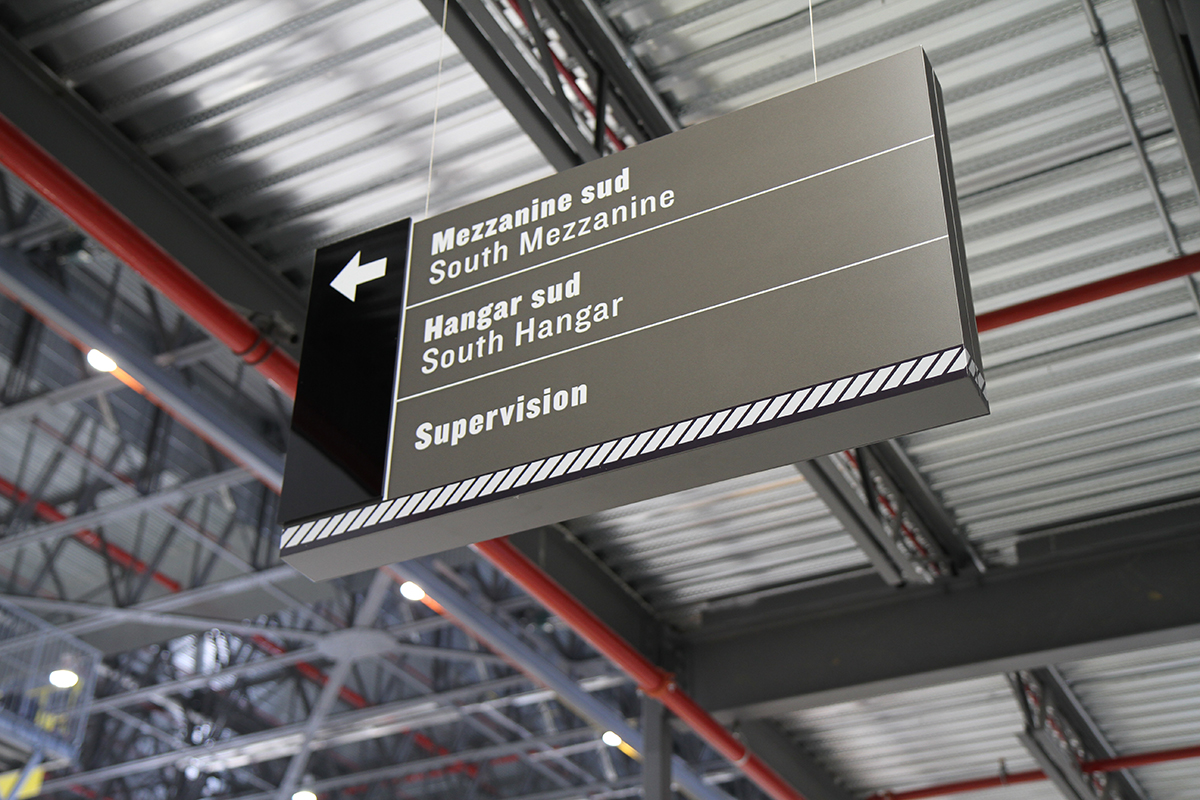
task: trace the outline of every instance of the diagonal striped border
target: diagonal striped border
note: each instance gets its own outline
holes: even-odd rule
[[[285,528],[280,542],[283,554],[303,550],[380,525],[411,521],[573,479],[583,475],[659,457],[690,448],[863,403],[867,397],[903,393],[932,382],[943,382],[965,371],[983,393],[986,386],[982,372],[962,346],[949,349],[675,423],[519,465]]]

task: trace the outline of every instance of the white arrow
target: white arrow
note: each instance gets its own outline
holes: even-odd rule
[[[360,265],[361,252],[359,250],[331,282],[330,286],[353,302],[356,297],[356,290],[359,285],[385,276],[387,261],[386,257]]]

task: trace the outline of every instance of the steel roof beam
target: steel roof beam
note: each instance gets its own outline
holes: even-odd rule
[[[92,399],[121,388],[123,384],[111,374],[100,373],[86,377],[69,385],[43,392],[0,409],[0,424],[10,424],[26,420],[57,406]],[[154,357],[155,362],[164,367],[170,366],[183,367],[200,362],[220,351],[228,350],[223,345],[211,339],[205,339],[199,342],[181,347]]]
[[[1133,0],[1135,5],[1178,138],[1186,159],[1194,188],[1200,184],[1200,78],[1196,73],[1197,56],[1200,56],[1200,13],[1193,7],[1171,0]]]
[[[83,529],[104,524],[132,515],[161,509],[166,505],[251,480],[251,476],[239,466],[222,472],[206,476],[146,495],[115,503],[62,520],[29,528],[17,534],[0,539],[0,554],[22,547],[35,544],[49,544]]]
[[[653,608],[582,543],[574,535],[566,525],[554,525],[515,534],[507,539],[563,587],[569,587],[575,597],[646,657],[670,670],[674,659],[672,647],[675,636],[669,627],[660,620]]]
[[[0,275],[8,291],[37,316],[70,338],[87,346],[98,348],[114,359],[122,369],[140,383],[154,399],[194,431],[236,461],[251,470],[265,483],[277,492],[282,482],[283,456],[223,409],[197,394],[184,383],[182,377],[159,366],[151,356],[141,351],[83,309],[72,299],[28,264],[24,257],[11,251],[0,249]]]
[[[564,170],[599,156],[570,113],[479,0],[421,0],[436,22],[442,22],[443,6],[448,10],[445,32],[556,170]],[[553,73],[548,79],[558,80]]]
[[[486,706],[505,706],[521,699],[526,695],[508,695],[476,703],[470,702],[470,698],[495,695],[529,683],[528,678],[522,675],[493,680],[368,708],[330,714],[313,735],[311,748],[317,750],[389,736],[399,732],[451,723]],[[43,791],[54,792],[75,785],[91,786],[109,780],[191,763],[212,771],[223,769],[222,761],[228,759],[240,764],[261,762],[291,755],[300,749],[306,726],[304,721],[212,743],[202,751],[161,753],[47,781]],[[389,775],[399,776],[423,771],[437,764],[493,758],[526,751],[541,743],[554,745],[561,739],[596,737],[595,729],[586,727],[539,738],[522,739],[473,751],[452,753],[440,757],[446,762],[430,759],[385,767]],[[609,676],[599,676],[575,687],[584,694],[613,687]],[[329,788],[366,783],[369,772],[350,774],[331,780]],[[718,792],[712,797],[724,797]]]
[[[737,730],[748,746],[777,769],[782,777],[802,793],[807,800],[854,800],[853,795],[835,781],[834,776],[805,750],[789,738],[786,733],[773,722],[765,720],[745,720],[738,725]]]
[[[613,731],[635,751],[643,752],[645,746],[641,732],[628,723],[620,712],[589,694],[571,677],[563,672],[549,658],[537,651],[451,586],[434,571],[419,561],[415,560],[384,568],[402,578],[416,582],[467,631],[483,641],[498,654],[508,657],[524,671],[555,692],[560,700],[594,725]],[[679,790],[695,800],[728,800],[728,795],[708,784],[679,755],[672,758],[673,775]]]
[[[697,700],[723,720],[779,715],[788,711],[1193,639],[1200,635],[1200,542],[1195,537],[1200,527],[1191,505],[1127,519],[1111,541],[1120,543],[1103,552],[1074,558],[1058,553],[1055,558],[980,575],[952,579],[933,587],[908,587],[900,591],[860,581],[801,607],[794,596],[774,605],[764,600],[755,619],[744,613],[712,620],[706,630],[691,634],[688,682]],[[1154,530],[1184,532],[1183,536],[1153,541]]]
[[[882,579],[890,586],[897,587],[909,582],[924,582],[907,557],[901,553],[884,530],[881,521],[860,499],[832,462],[831,457],[826,456],[806,462],[798,463],[795,467],[871,563]]]
[[[25,608],[43,613],[77,615],[102,615],[122,624],[132,623],[168,626],[185,630],[189,629],[199,631],[218,629],[247,636],[256,635],[267,635],[278,639],[317,643],[327,635],[319,631],[255,624],[188,615],[183,615],[49,599],[10,595],[10,601]],[[13,645],[6,642],[0,646],[0,652]]]
[[[1080,0],[1092,34],[1094,44],[1104,66],[1134,152],[1145,179],[1151,198],[1164,229],[1168,252],[1175,257],[1183,254],[1177,231],[1171,218],[1156,174],[1150,161],[1142,135],[1134,116],[1134,109],[1121,81],[1119,71],[1108,43],[1106,31],[1095,9],[1094,0]]]
[[[1034,670],[1033,675],[1053,698],[1058,712],[1065,716],[1076,734],[1081,738],[1090,757],[1094,759],[1107,759],[1117,757],[1117,752],[1057,667],[1049,666],[1043,669]],[[1149,796],[1129,769],[1109,773],[1109,780],[1119,782],[1122,800],[1150,800]]]
[[[387,781],[436,770],[463,760],[469,763],[476,763],[515,754],[540,744],[552,746],[584,738],[593,731],[585,727],[482,748],[476,750],[450,754],[392,765],[317,781],[307,787],[318,794],[363,785],[378,785]],[[521,796],[529,800],[570,800],[590,796],[590,792],[614,785],[608,781],[592,783],[530,795]],[[270,800],[270,794],[236,796],[233,800]],[[615,781],[618,786],[637,785],[637,778]]]
[[[263,259],[149,158],[24,49],[12,36],[0,28],[0,114],[10,120],[227,301],[269,315],[276,311],[300,333],[305,323],[305,302],[301,293],[267,265]]]
[[[220,759],[231,759],[240,766],[289,756],[299,750],[305,726],[302,722],[255,734],[247,734],[213,744],[201,752],[174,751],[146,757],[46,781],[43,785],[43,793],[67,790],[75,786],[91,786],[110,780],[167,768],[195,765],[206,771],[225,771]],[[420,699],[369,709],[378,716],[386,711],[391,717],[386,720],[380,715],[380,727],[374,728],[369,717],[360,722],[362,730],[352,730],[340,725],[345,717],[361,716],[363,712],[345,712],[331,716],[326,725],[318,731],[312,746],[315,751],[376,738],[415,728],[448,724],[457,718],[457,712],[450,708],[420,712],[409,718],[402,717],[403,706],[426,707],[429,702]],[[596,734],[587,727],[528,740],[524,740],[415,761],[374,770],[349,774],[339,779],[342,785],[356,785],[382,779],[382,771],[387,770],[386,776],[400,777],[463,761],[487,760],[517,753],[541,742],[551,744]],[[334,724],[339,724],[336,733],[329,727]],[[319,784],[316,791],[326,791]]]
[[[544,0],[557,8],[574,29],[574,33],[590,53],[608,81],[613,84],[624,99],[648,138],[656,138],[678,130],[682,127],[644,73],[628,46],[618,35],[610,22],[593,0]]]
[[[880,468],[893,483],[927,530],[947,551],[953,558],[956,568],[965,568],[969,565],[980,572],[987,572],[987,566],[953,516],[930,487],[922,474],[896,440],[888,440],[864,448],[875,460]]]
[[[145,702],[154,702],[158,699],[171,694],[207,687],[216,682],[284,669],[303,661],[310,661],[321,656],[317,648],[309,646],[276,656],[270,656],[222,668],[213,672],[167,682],[160,683],[118,694],[94,699],[90,708],[92,713],[106,712]]]

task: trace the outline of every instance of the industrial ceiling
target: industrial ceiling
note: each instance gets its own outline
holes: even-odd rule
[[[13,706],[23,656],[0,662],[0,773],[43,759],[42,796],[114,800],[173,798],[409,797],[558,799],[671,796],[660,782],[673,740],[673,791],[688,798],[1189,800],[1200,791],[1200,329],[1199,258],[1200,97],[1196,67],[1200,12],[1186,0],[819,0],[574,0],[0,0],[0,123],[0,228],[0,660],[39,636],[64,644],[36,663],[71,663],[83,673],[80,725],[57,751],[37,738],[51,729]],[[925,48],[943,87],[991,416],[526,532],[490,549],[457,551],[316,585],[279,562],[275,513],[292,402],[286,381],[255,366],[295,363],[314,248],[398,219],[438,213],[917,45]],[[175,290],[147,271],[156,252],[183,265],[244,320],[252,342],[236,347],[194,305],[199,290]],[[521,557],[591,610],[592,628],[513,576]],[[736,738],[661,714],[678,690]],[[660,693],[629,669],[637,659],[674,676]],[[633,653],[624,661],[596,643],[596,625],[619,634]],[[71,196],[49,178],[57,161],[89,188]],[[100,373],[86,361],[92,348],[112,356],[120,369]],[[23,136],[51,158],[18,157]]]

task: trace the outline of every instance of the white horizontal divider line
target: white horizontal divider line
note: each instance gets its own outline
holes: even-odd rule
[[[534,270],[671,226],[765,195],[871,160],[932,139],[935,135],[932,134],[865,156],[725,202],[666,222],[579,250],[564,254],[542,262],[425,300],[406,305],[406,309],[415,308],[489,285]]]
[[[455,507],[482,500],[489,495],[519,489],[521,493],[584,471],[618,467],[630,461],[654,458],[697,446],[714,436],[749,434],[789,419],[827,413],[881,391],[907,391],[915,383],[902,383],[899,376],[909,374],[917,363],[925,365],[916,385],[964,372],[983,390],[983,374],[964,347],[955,347],[798,389],[610,440],[414,493],[407,499],[387,499],[366,507],[287,527],[281,538],[281,550],[310,546],[325,539],[346,537],[358,530],[425,513],[443,513]],[[836,398],[827,404],[821,401],[823,397]]]
[[[558,351],[449,383],[397,399],[397,404],[402,403],[536,363],[681,320],[771,293],[895,255],[948,239],[948,235],[942,235],[817,273],[681,314]]]

